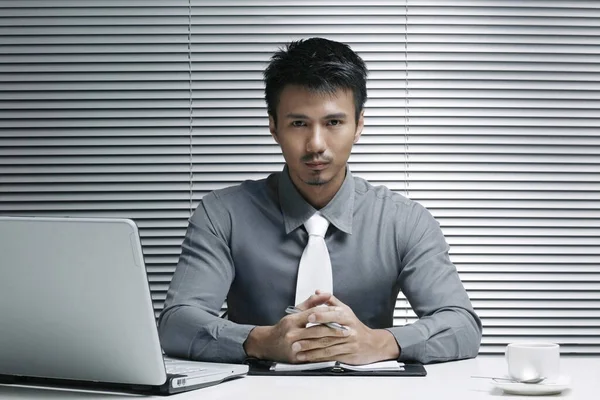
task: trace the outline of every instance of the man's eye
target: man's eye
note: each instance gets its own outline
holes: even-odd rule
[[[301,127],[306,125],[304,121],[292,121],[291,125],[294,127]]]
[[[341,121],[339,120],[330,120],[328,124],[332,126],[336,126],[341,124]]]

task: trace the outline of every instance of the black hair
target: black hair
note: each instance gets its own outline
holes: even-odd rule
[[[355,118],[357,123],[367,98],[366,80],[368,71],[363,60],[346,44],[322,38],[311,38],[293,41],[287,45],[285,49],[281,49],[272,56],[269,65],[264,71],[265,91],[265,98],[269,115],[277,122],[276,110],[281,93],[286,85],[298,85],[313,91],[325,93],[334,93],[340,89],[350,89],[353,93],[355,108]]]

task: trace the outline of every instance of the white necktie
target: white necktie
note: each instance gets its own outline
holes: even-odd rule
[[[330,222],[317,212],[308,220],[304,224],[309,235],[308,242],[303,252],[300,262],[298,272],[295,302],[296,305],[304,301],[318,289],[329,293],[333,293],[332,276],[332,269],[328,250],[324,238],[326,232]]]

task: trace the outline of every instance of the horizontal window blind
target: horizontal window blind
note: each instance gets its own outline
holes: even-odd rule
[[[350,158],[352,172],[377,184],[383,184],[425,205],[439,221],[451,247],[451,257],[485,326],[481,353],[501,353],[506,343],[527,338],[559,342],[566,353],[600,353],[600,51],[600,5],[593,1],[375,1],[269,1],[96,1],[0,1],[0,214],[121,216],[135,219],[140,228],[155,307],[159,312],[177,260],[190,211],[207,192],[280,170],[284,159],[269,135],[263,95],[262,72],[272,52],[291,40],[318,35],[347,43],[365,59],[370,70],[365,131]],[[395,314],[395,324],[413,323],[415,315],[401,295]]]
[[[564,352],[600,353],[600,260],[599,165],[600,143],[598,43],[600,30],[594,21],[600,14],[598,3],[561,1],[537,2],[504,1],[413,2],[407,7],[407,95],[409,195],[430,209],[440,222],[451,247],[451,256],[485,326],[481,353],[502,352],[506,342],[528,339],[541,339],[560,343]]]
[[[138,224],[156,310],[161,309],[167,284],[176,264],[191,205],[191,142],[190,5],[188,0],[160,1],[155,0],[99,1],[26,1],[0,1],[0,214],[11,215],[92,216],[133,218]]]

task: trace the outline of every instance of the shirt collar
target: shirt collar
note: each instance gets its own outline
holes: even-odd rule
[[[308,203],[298,191],[289,176],[289,171],[286,164],[279,178],[278,192],[279,200],[283,215],[286,233],[287,234],[304,224],[317,210]],[[322,215],[333,225],[338,229],[348,234],[352,234],[352,225],[354,204],[355,186],[353,177],[347,165],[346,167],[346,175],[341,187],[330,202],[326,206],[319,210]]]

